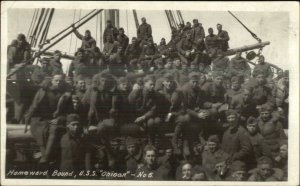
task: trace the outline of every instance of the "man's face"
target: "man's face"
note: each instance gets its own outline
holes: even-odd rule
[[[248,90],[244,90],[243,92],[243,96],[242,94],[244,100],[247,101],[250,99],[250,91]]]
[[[167,69],[171,69],[173,64],[172,61],[167,61],[166,65],[165,63],[165,68]]]
[[[107,27],[112,27],[112,23],[111,22],[107,22]]]
[[[123,82],[125,83],[121,83],[119,86],[119,89],[122,91],[129,91],[129,84],[127,82]]]
[[[168,80],[164,80],[163,83],[164,87],[168,90],[170,90],[172,87],[172,81]]]
[[[246,126],[248,131],[249,131],[250,134],[252,134],[256,133],[257,129],[257,125],[255,124],[247,124],[247,126]]]
[[[56,61],[60,61],[61,57],[61,54],[59,53],[55,53],[54,56],[54,60]]]
[[[267,178],[271,175],[272,171],[272,168],[270,164],[262,164],[258,166],[259,170],[259,174],[265,179]]]
[[[132,43],[133,45],[136,44],[137,39],[136,41],[136,39],[132,39]]]
[[[109,82],[108,78],[101,78],[99,84],[99,90],[109,90],[110,86],[110,82]]]
[[[257,82],[261,85],[265,83],[265,79],[264,75],[260,74],[256,76],[256,78]]]
[[[85,91],[86,89],[86,84],[84,80],[79,80],[77,83],[77,89],[81,91]]]
[[[208,29],[208,31],[209,35],[213,35],[213,29]]]
[[[55,75],[52,79],[51,83],[53,88],[58,89],[62,87],[63,82],[64,78],[63,80],[63,75]]]
[[[150,151],[146,151],[145,156],[145,158],[144,158],[147,165],[152,166],[155,162],[156,158],[156,154],[154,150],[148,150]]]
[[[221,162],[217,164],[216,165],[215,167],[217,171],[217,174],[220,176],[222,176],[226,174],[228,170],[228,167],[225,161],[223,162]]]
[[[236,181],[244,181],[246,177],[246,171],[241,170],[233,172],[232,176],[235,180]]]
[[[193,79],[189,81],[191,82],[190,83],[192,87],[192,89],[194,89],[198,87],[199,81],[194,79]]]
[[[234,114],[229,115],[227,116],[227,120],[230,125],[234,127],[235,126],[237,125],[237,116]]]
[[[25,41],[20,39],[18,39],[17,42],[17,46],[20,47],[25,43]]]
[[[90,37],[91,35],[90,31],[86,31],[85,33],[85,37]]]
[[[222,81],[223,81],[221,76],[216,77],[214,78],[214,82],[217,86],[221,86],[222,85]]]
[[[280,156],[284,158],[287,158],[288,154],[288,146],[285,144],[281,146],[280,149]]]
[[[146,18],[143,18],[141,19],[142,23],[146,23]]]
[[[123,35],[124,34],[124,30],[122,29],[120,29],[119,32],[120,35]]]
[[[145,89],[149,91],[150,92],[154,91],[154,85],[155,87],[154,81],[150,80],[148,81],[144,84]]]
[[[129,144],[131,145],[127,145],[126,149],[127,147],[127,153],[130,155],[135,155],[137,151],[137,148],[135,144]]]
[[[209,141],[207,145],[208,145],[208,148],[211,153],[214,153],[217,149],[217,143]]]
[[[160,44],[163,45],[167,44],[166,43],[165,39],[161,39],[161,40]]]
[[[123,48],[122,47],[118,47],[117,52],[118,54],[122,54],[123,52]]]
[[[191,164],[185,164],[184,166],[183,164],[182,171],[182,178],[187,180],[190,179],[191,179],[192,173],[191,172],[192,168]]]
[[[165,151],[165,155],[169,157],[171,157],[173,154],[173,149],[169,148],[171,149],[166,149]]]
[[[265,61],[264,57],[259,57],[258,62],[258,63],[263,64]]]
[[[191,27],[191,23],[189,22],[187,22],[186,27],[189,28]]]
[[[83,57],[83,53],[82,52],[78,52],[77,54],[77,58],[80,59],[84,58]]]
[[[68,130],[71,135],[71,136],[75,136],[77,137],[81,135],[83,131],[83,130],[80,124],[78,123],[80,122],[72,122],[68,124],[67,127]]]
[[[217,24],[219,25],[217,25],[217,30],[220,30],[218,31],[222,30],[222,25]]]
[[[289,77],[283,77],[283,84],[287,86],[289,85]]]
[[[260,114],[260,116],[263,121],[267,121],[271,118],[271,114],[270,111],[261,111]]]
[[[236,90],[235,91],[239,90],[240,86],[241,85],[237,82],[233,82],[231,85],[232,90]]]

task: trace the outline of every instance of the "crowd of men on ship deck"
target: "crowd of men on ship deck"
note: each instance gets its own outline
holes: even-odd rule
[[[285,71],[275,77],[270,65],[261,54],[255,58],[258,62],[252,71],[247,60],[239,51],[231,60],[225,55],[229,47],[230,34],[218,23],[215,28],[208,28],[208,36],[202,25],[197,19],[180,26],[179,29],[172,29],[171,40],[167,43],[163,37],[158,45],[153,40],[151,25],[143,17],[137,31],[137,37],[128,38],[123,28],[117,28],[108,20],[103,36],[104,47],[101,51],[90,31],[86,30],[83,35],[73,27],[74,34],[83,42],[66,72],[64,72],[60,61],[62,53],[56,50],[51,58],[41,58],[39,66],[29,64],[17,73],[20,78],[30,73],[30,82],[23,78],[23,86],[36,87],[33,96],[24,96],[14,100],[14,116],[9,123],[24,123],[30,127],[30,131],[39,146],[41,154],[39,165],[55,166],[62,171],[103,170],[126,173],[126,176],[118,179],[159,180],[193,180],[204,181],[208,180],[229,181],[278,181],[287,180],[287,162],[288,152],[287,135],[284,131],[288,126],[289,72]],[[23,63],[27,63],[31,56],[30,46],[22,33],[8,47],[8,69],[16,67]],[[99,175],[98,179],[117,179]]]

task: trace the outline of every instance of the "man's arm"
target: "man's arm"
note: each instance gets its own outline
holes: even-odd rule
[[[83,35],[78,32],[77,29],[74,28],[73,31],[77,38],[81,40],[83,39]]]

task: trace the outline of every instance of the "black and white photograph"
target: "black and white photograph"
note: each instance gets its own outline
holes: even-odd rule
[[[295,2],[284,3],[222,2],[92,2],[75,1],[71,2],[1,2],[1,182],[5,185],[81,184],[106,185],[112,184],[147,185],[151,184],[194,185],[243,184],[258,185],[266,182],[272,185],[299,185],[299,4]]]

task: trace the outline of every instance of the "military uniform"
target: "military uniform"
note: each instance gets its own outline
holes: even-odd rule
[[[256,76],[258,71],[261,71],[265,76],[266,77],[269,79],[272,79],[273,75],[273,72],[270,65],[268,63],[264,62],[265,63],[260,63],[256,64],[254,68],[252,74],[254,78]]]
[[[247,64],[247,60],[242,57],[235,57],[231,59],[229,66],[229,72],[231,76],[235,75],[236,76],[243,76],[246,80],[246,78],[250,78],[251,73],[251,69],[248,63]]]
[[[77,37],[78,38],[83,41],[82,42],[81,48],[84,50],[88,50],[92,52],[95,50],[96,46],[96,41],[93,37],[89,36],[91,37],[84,36],[81,34],[75,29],[74,32]]]
[[[124,51],[128,46],[129,42],[129,38],[124,34],[121,35],[120,33],[117,37],[117,40],[119,44],[119,47],[120,45],[123,49]]]
[[[191,30],[192,38],[197,46],[199,50],[204,50],[205,47],[204,44],[205,33],[204,28],[203,28],[201,23],[197,23],[199,24],[194,25]]]
[[[251,144],[249,139],[246,135],[247,131],[241,126],[238,126],[234,128],[230,127],[224,132],[222,140],[222,149],[227,153],[230,155],[230,160],[231,162],[237,160],[239,160],[247,162],[247,159],[252,152],[253,154]]]
[[[114,39],[112,40],[115,41],[117,40],[118,30],[118,29],[113,26],[109,26],[111,27],[106,27],[103,33],[103,43],[105,44],[107,41],[107,37],[110,36]]]
[[[228,42],[230,39],[230,38],[227,31],[223,30],[219,31],[217,35],[219,39],[218,40],[219,50],[220,48],[223,52],[224,51],[228,50],[229,46]]]
[[[225,77],[226,77],[228,73],[229,63],[229,58],[225,56],[221,56],[223,57],[218,57],[213,60],[212,63],[212,71],[215,72],[222,72]]]
[[[137,30],[137,36],[138,40],[142,41],[143,40],[152,39],[152,29],[150,24],[146,23],[141,23],[143,24],[140,24]]]
[[[217,35],[213,34],[211,35],[209,35],[205,37],[205,47],[208,53],[212,55],[212,56],[216,54],[219,47],[218,44]]]

